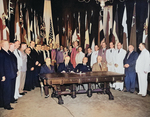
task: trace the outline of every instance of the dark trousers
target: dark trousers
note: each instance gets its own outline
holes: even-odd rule
[[[2,85],[3,87],[3,82],[0,81],[0,107],[3,107],[3,92],[2,94],[3,90],[1,89],[3,89]]]
[[[26,78],[25,83],[24,90],[30,91],[34,86],[33,87],[33,82],[34,72],[32,71],[27,71],[26,74]]]
[[[136,73],[134,72],[126,72],[125,75],[126,73],[125,82],[126,90],[129,91],[134,92],[135,91],[135,87]]]
[[[12,78],[11,85],[12,83],[11,88],[11,102],[12,104],[15,100],[14,96],[15,90],[16,78],[14,78],[13,80]]]
[[[1,82],[2,92],[2,99],[3,107],[5,108],[9,108],[10,107],[11,99],[11,93],[12,89],[11,91],[12,85],[12,79],[6,78],[7,79],[3,82]]]
[[[40,87],[39,75],[41,67],[38,66],[35,70],[35,85],[36,87]]]

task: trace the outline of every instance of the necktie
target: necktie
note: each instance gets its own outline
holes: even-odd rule
[[[105,51],[103,48],[103,53],[104,55],[104,51]]]
[[[119,54],[120,50],[120,48],[118,51]]]
[[[17,48],[17,52],[20,57],[20,54]]]
[[[130,51],[127,57],[127,59],[128,59],[131,53]]]
[[[112,53],[112,50],[109,51]]]
[[[101,64],[99,64],[100,69],[102,70]]]
[[[47,59],[48,56],[47,51],[45,51],[46,57]]]

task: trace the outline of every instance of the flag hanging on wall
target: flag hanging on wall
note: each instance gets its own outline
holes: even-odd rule
[[[126,51],[127,50],[128,44],[128,37],[127,24],[127,15],[126,6],[125,4],[123,18],[122,22],[123,30],[123,47]]]
[[[112,41],[115,45],[116,50],[117,48],[117,44],[119,43],[118,34],[118,7],[116,10],[114,22],[113,27],[113,35],[115,39],[115,41],[113,38],[112,36]]]
[[[130,40],[130,44],[134,46],[135,52],[137,50],[136,39],[136,3],[134,3],[134,7],[132,19],[131,29]]]
[[[52,37],[50,36],[53,36],[53,39],[52,43],[55,44],[55,37],[53,24],[52,13],[51,0],[45,0],[44,3],[44,8],[43,19],[45,23],[46,31],[46,43],[48,44],[50,38],[51,40]],[[50,30],[50,26],[51,24],[51,28]],[[53,30],[52,31],[52,32],[49,31]]]
[[[147,50],[150,45],[148,42],[148,26],[149,16],[150,18],[149,14],[150,10],[149,12],[150,8],[149,9],[150,6],[148,4],[148,14],[145,22],[144,25],[143,38],[142,42],[145,43]]]
[[[28,9],[27,8],[26,14],[26,18],[27,30],[27,36],[28,42],[27,40],[27,44],[28,46],[31,41],[30,28],[29,15]]]
[[[15,27],[15,40],[17,40],[21,41],[20,36],[20,30],[19,17],[19,5],[18,4],[20,3],[16,2],[15,15],[15,25],[14,23]]]
[[[85,19],[85,42],[84,47],[86,50],[89,46],[89,38],[88,25],[87,15],[87,11],[86,10]]]

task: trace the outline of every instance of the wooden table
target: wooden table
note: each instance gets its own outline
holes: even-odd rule
[[[124,81],[125,74],[119,74],[114,72],[110,72],[108,71],[106,72],[95,72],[77,73],[60,73],[44,74],[40,74],[40,78],[43,80],[45,85],[47,84],[53,87],[53,94],[52,92],[51,97],[57,97],[58,99],[58,104],[62,104],[64,103],[62,99],[61,95],[71,95],[72,98],[75,98],[76,96],[76,94],[82,94],[87,93],[87,96],[90,97],[92,96],[92,93],[101,93],[108,94],[110,100],[111,100],[115,99],[110,90],[109,83],[112,82],[120,81]],[[104,87],[96,89],[91,90],[91,84],[93,84],[94,83],[104,83]],[[88,84],[88,90],[82,90],[76,91],[76,89],[77,85],[81,85],[83,84]],[[61,86],[65,86],[68,85],[71,87],[71,92],[62,90]]]

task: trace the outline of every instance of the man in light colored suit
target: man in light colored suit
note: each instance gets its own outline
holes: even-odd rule
[[[97,57],[97,62],[93,64],[92,69],[93,73],[95,71],[107,71],[108,69],[107,70],[107,65],[103,62],[102,61],[102,57],[100,56]],[[98,85],[99,84],[100,86],[100,83],[97,84],[96,86],[96,84],[92,84],[93,89],[98,88]]]
[[[149,51],[145,48],[145,43],[140,43],[139,46],[139,50],[140,48],[141,52],[136,62],[136,71],[138,75],[139,88],[139,92],[138,94],[143,96],[144,97],[146,96],[147,92],[147,76],[149,71],[150,57]]]
[[[17,61],[18,75],[17,75],[15,87],[15,93],[14,98],[17,99],[20,97],[21,97],[23,96],[19,94],[20,80],[21,75],[22,61],[21,54],[20,50],[17,49],[20,47],[20,41],[16,40],[15,43],[15,48],[16,48],[14,52],[15,57],[16,55]]]
[[[125,57],[126,53],[126,50],[122,49],[122,44],[119,42],[117,45],[117,50],[115,52],[114,57],[115,55],[114,62],[115,68],[115,72],[119,73],[124,74],[124,66],[123,61]],[[118,90],[122,91],[123,89],[123,82],[117,82],[113,84],[113,87],[117,90]]]
[[[94,49],[96,50],[93,52],[92,51],[91,60],[91,66],[92,68],[93,64],[97,62],[98,51],[99,49],[98,45],[95,45]]]
[[[106,46],[106,42],[103,42],[102,45],[102,49],[99,50],[98,55],[99,56],[103,57],[102,58],[102,62],[105,62],[106,64],[106,50],[107,52]]]
[[[103,61],[102,63],[102,57],[100,56],[97,57],[97,62],[93,64],[92,69],[92,71],[108,71],[107,66]]]
[[[115,54],[114,56],[116,49],[115,51],[113,42],[110,42],[110,49],[107,49],[106,54],[106,58],[108,70],[109,71],[115,72],[114,60]]]
[[[76,67],[78,64],[81,64],[83,59],[85,56],[85,55],[82,51],[82,47],[79,47],[78,50],[79,51],[76,56],[75,59],[76,63]]]

